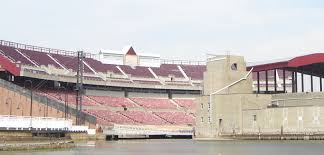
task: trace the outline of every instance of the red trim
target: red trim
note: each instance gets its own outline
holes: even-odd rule
[[[324,53],[314,53],[316,54],[312,54],[298,57],[292,59],[288,62],[288,66],[291,67],[297,67],[304,66],[312,64],[320,63],[324,63]]]
[[[12,63],[10,60],[5,57],[1,55],[0,56],[0,65],[2,69],[6,70],[15,76],[20,76],[20,68],[17,67],[16,64]]]
[[[271,70],[279,68],[284,68],[288,66],[288,62],[284,61],[286,62],[280,62],[268,64],[258,65],[256,66],[252,66],[248,67],[248,71],[249,70],[253,67],[253,72],[258,72],[262,71]]]
[[[255,66],[250,66],[247,68],[248,70],[252,68],[253,67],[253,72],[257,72],[269,70],[286,68],[288,67],[295,68],[312,64],[320,63],[324,63],[324,53],[316,53],[312,54],[296,57],[290,60],[281,62],[277,62],[268,64],[257,65]]]

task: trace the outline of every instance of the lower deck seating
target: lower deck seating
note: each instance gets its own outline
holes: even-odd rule
[[[129,118],[131,118],[137,122],[141,124],[150,125],[161,125],[168,124],[167,122],[155,116],[151,113],[150,112],[136,111],[120,111],[118,112],[128,117]]]
[[[186,114],[183,112],[154,112],[154,114],[155,114],[166,120],[167,120],[172,123],[178,125],[193,125],[195,121],[194,117],[191,116]]]
[[[109,123],[124,124],[137,124],[134,121],[124,116],[123,115],[113,111],[107,110],[86,110],[84,111],[98,118],[105,123]]]
[[[178,105],[187,109],[194,109],[196,105],[195,104],[194,99],[174,99],[174,100]]]
[[[103,105],[106,105],[116,107],[135,107],[135,105],[125,98],[119,97],[103,96],[87,96],[90,98],[99,103]]]
[[[42,94],[45,95],[49,97],[50,98],[55,99],[59,101],[64,102],[65,100],[65,94],[67,94],[67,100],[68,104],[74,104],[75,106],[76,102],[76,95],[70,92],[66,93],[64,93],[56,91],[47,91]],[[88,106],[94,106],[98,105],[96,103],[85,96],[83,96],[82,98],[82,102],[83,104],[81,105]]]
[[[176,106],[168,99],[151,98],[131,98],[131,100],[132,100],[141,106],[146,108],[153,109],[176,109]]]

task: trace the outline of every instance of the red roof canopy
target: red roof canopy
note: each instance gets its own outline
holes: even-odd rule
[[[254,65],[248,66],[248,70],[252,68],[253,66],[253,72],[257,72],[269,70],[280,69],[284,69],[292,71],[296,71],[302,73],[323,77],[324,73],[324,53],[316,53],[312,54],[301,56],[296,57],[289,59],[277,61],[269,63],[258,64]]]

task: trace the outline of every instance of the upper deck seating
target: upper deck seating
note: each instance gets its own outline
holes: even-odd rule
[[[3,53],[6,56],[12,59],[14,59],[12,60],[16,62],[20,61],[23,64],[31,66],[36,66],[33,64],[26,58],[16,51],[16,49],[12,47],[4,46],[0,45],[0,49]]]
[[[207,71],[206,70],[206,66],[204,65],[181,65],[181,67],[187,75],[189,78],[190,76],[192,80],[202,80],[203,78],[203,72]]]
[[[154,77],[148,69],[147,67],[137,66],[133,68],[134,67],[123,65],[118,66],[127,74],[129,74],[133,77],[139,77],[150,78],[154,78]]]
[[[35,62],[36,62],[40,65],[46,65],[44,66],[52,65],[57,68],[61,68],[60,66],[47,55],[47,53],[35,51],[28,50],[22,49],[18,49],[32,60]]]
[[[64,64],[62,65],[68,68],[68,69],[72,69],[75,73],[77,71],[78,67],[78,58],[74,56],[63,55],[57,54],[50,54],[52,57],[56,59],[59,63]],[[85,64],[84,67],[84,72],[87,73],[93,73]]]
[[[107,71],[110,72],[112,72],[116,74],[122,74],[114,64],[104,64],[97,60],[90,58],[85,58],[85,62],[87,62],[92,68],[98,72],[107,73]]]
[[[151,68],[157,76],[168,77],[170,76],[168,75],[172,75],[177,78],[184,78],[184,77],[181,72],[178,68],[176,64],[161,64],[160,67],[151,67]]]

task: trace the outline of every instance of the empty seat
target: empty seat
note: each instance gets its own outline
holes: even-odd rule
[[[168,99],[151,98],[131,98],[131,100],[132,100],[141,106],[146,108],[155,109],[176,109],[176,106]]]
[[[106,105],[116,107],[134,107],[134,104],[130,102],[130,101],[125,98],[119,97],[103,96],[87,96],[90,98],[103,105]]]
[[[153,115],[152,113],[140,111],[121,111],[118,113],[120,113],[130,118],[131,118],[137,122],[142,124],[149,125],[160,125],[167,124],[167,122]]]
[[[181,112],[154,112],[154,113],[162,118],[167,120],[172,123],[178,125],[193,125],[195,122],[195,118],[190,115],[185,114],[187,113]]]

